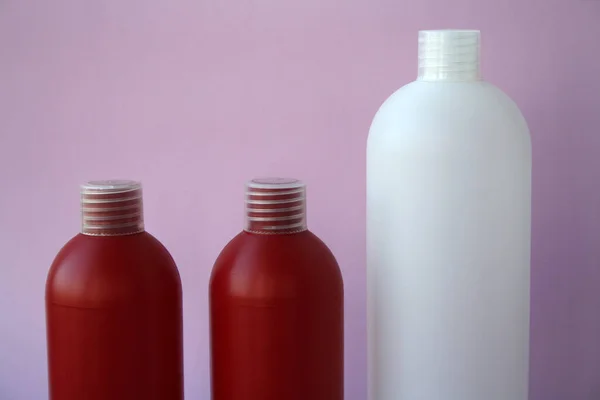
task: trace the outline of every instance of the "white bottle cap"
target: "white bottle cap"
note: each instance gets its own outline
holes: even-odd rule
[[[418,41],[418,81],[439,81],[456,82],[480,80],[480,31],[476,30],[424,30],[419,32]]]
[[[114,236],[134,234],[144,231],[142,186],[140,182],[125,180],[108,180],[106,181],[91,181],[81,186],[81,218],[82,222],[81,233],[94,236]]]
[[[304,183],[296,179],[278,178],[267,178],[265,179],[253,179],[246,184],[246,194],[245,207],[246,213],[244,231],[261,234],[284,234],[300,232],[307,230],[306,215],[306,187]]]

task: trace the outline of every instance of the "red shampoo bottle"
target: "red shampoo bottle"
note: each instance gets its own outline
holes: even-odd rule
[[[304,183],[291,179],[250,180],[246,188],[246,222],[244,231],[239,234],[223,249],[214,266],[210,282],[210,321],[212,400],[343,400],[343,281],[337,262],[325,244],[306,228],[306,192]]]
[[[129,181],[100,181],[81,186],[82,231],[62,248],[53,263],[48,276],[46,290],[46,309],[50,400],[183,400],[182,312],[182,294],[180,278],[176,265],[168,252],[160,242],[144,230],[141,184]]]

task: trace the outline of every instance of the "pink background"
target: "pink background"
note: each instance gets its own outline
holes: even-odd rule
[[[371,119],[382,101],[398,87],[416,78],[417,29],[476,28],[483,30],[483,75],[515,98],[530,124],[534,147],[533,251],[531,400],[596,400],[600,398],[600,49],[600,0],[418,0],[163,0],[1,0],[0,9],[0,255],[0,400],[38,400],[47,394],[43,295],[47,270],[58,249],[79,229],[78,184],[88,179],[133,178],[144,182],[147,228],[166,244],[178,262],[184,284],[186,393],[188,399],[208,398],[207,281],[213,261],[226,242],[242,228],[243,182],[250,177],[269,175],[303,178],[309,184],[309,226],[331,246],[343,269],[346,294],[346,399],[366,400],[365,297],[365,142]]]

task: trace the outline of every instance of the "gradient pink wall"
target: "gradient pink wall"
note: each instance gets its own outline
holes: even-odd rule
[[[531,400],[596,400],[600,398],[600,0],[454,0],[301,0],[101,0],[2,0],[0,10],[0,255],[0,400],[42,400],[47,394],[43,296],[47,269],[62,244],[79,229],[78,184],[86,180],[119,177],[141,179],[145,185],[146,227],[168,246],[179,265],[184,284],[186,393],[188,399],[208,398],[207,282],[212,263],[222,246],[242,228],[243,182],[252,176],[283,175],[303,178],[309,185],[309,226],[329,244],[343,268],[346,294],[346,399],[366,400],[365,299],[365,142],[371,119],[381,102],[396,88],[416,78],[416,30],[431,28],[478,28],[483,31],[483,74],[517,100],[530,124],[534,146],[533,268]]]

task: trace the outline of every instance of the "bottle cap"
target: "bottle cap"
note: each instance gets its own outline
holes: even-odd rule
[[[244,231],[260,234],[283,234],[301,232],[307,230],[306,211],[306,187],[304,183],[296,179],[280,178],[267,178],[263,179],[254,179],[246,183],[246,194],[245,207],[246,213]]]
[[[452,82],[481,80],[480,67],[480,30],[424,30],[419,32],[418,41],[418,81],[443,81]]]
[[[81,192],[81,233],[96,236],[112,236],[134,234],[144,231],[142,188],[141,182],[125,180],[108,180],[104,181],[91,181],[80,186]]]

